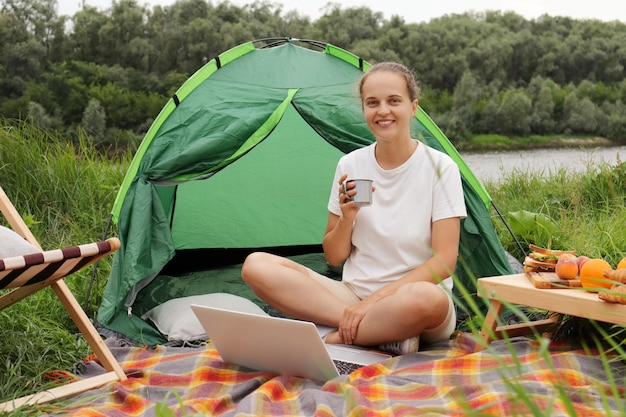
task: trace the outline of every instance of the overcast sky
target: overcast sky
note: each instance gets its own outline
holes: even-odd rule
[[[395,15],[401,16],[408,23],[427,22],[434,18],[448,14],[459,13],[470,11],[481,12],[490,10],[513,11],[529,19],[533,19],[545,14],[552,16],[566,16],[578,19],[597,19],[605,21],[619,20],[626,23],[626,9],[623,5],[622,0],[595,0],[591,1],[575,0],[512,0],[508,1],[488,0],[440,0],[428,1],[406,0],[343,0],[330,2],[338,4],[343,8],[365,6],[375,12],[382,12],[386,20]],[[286,12],[295,10],[300,14],[315,20],[323,14],[324,7],[328,4],[329,0],[277,0],[271,2],[283,5],[283,16]],[[103,11],[111,7],[111,0],[58,0],[58,14],[71,16],[78,10],[83,1],[86,5],[94,6]],[[151,8],[156,4],[167,5],[172,4],[176,0],[138,0],[139,5],[145,5]],[[240,7],[254,2],[247,0],[232,0],[228,2]],[[223,1],[210,0],[211,4],[218,4]]]

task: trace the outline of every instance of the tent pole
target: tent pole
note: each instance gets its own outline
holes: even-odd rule
[[[87,312],[87,309],[92,288],[95,280],[97,268],[99,260],[94,262],[93,266],[91,279],[88,287],[83,307],[83,311]],[[109,218],[104,231],[102,240],[106,239],[109,231],[112,219],[112,215],[110,213]]]
[[[495,210],[509,232],[515,241],[521,253],[525,256],[526,256],[526,252],[525,250],[517,238],[499,210],[495,204],[492,199],[491,204],[492,206]]]

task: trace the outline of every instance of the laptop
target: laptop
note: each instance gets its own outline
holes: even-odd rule
[[[316,325],[311,322],[275,317],[267,315],[259,315],[213,307],[190,304],[192,308],[213,344],[224,361],[258,371],[265,371],[281,374],[298,376],[319,381],[326,381],[364,366],[382,361],[393,356],[384,353],[347,345],[334,345],[324,343]]]

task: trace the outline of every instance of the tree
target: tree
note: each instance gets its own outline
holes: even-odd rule
[[[371,62],[394,61],[399,61],[398,55],[392,50],[381,48],[379,40],[359,40],[352,47],[351,52],[367,61]]]
[[[339,5],[334,4],[330,10],[328,11],[313,24],[312,35],[314,39],[323,39],[327,42],[345,49],[350,49],[354,43],[360,40],[373,40],[378,38],[381,34],[380,30],[383,23],[383,16],[381,12],[372,12],[368,7],[354,7],[345,9],[341,9]]]
[[[454,90],[454,103],[451,120],[454,120],[458,130],[471,132],[475,131],[475,125],[478,115],[476,104],[480,101],[484,93],[484,89],[472,72],[468,70],[464,74]]]
[[[480,132],[485,133],[499,132],[500,122],[498,112],[500,105],[498,96],[494,95],[488,102],[481,112]]]
[[[51,118],[46,111],[44,107],[39,104],[35,102],[30,102],[28,106],[28,119],[38,126],[44,129],[48,129],[52,128],[52,122]]]
[[[599,114],[603,116],[603,122],[598,127],[599,132],[608,138],[619,141],[622,143],[626,143],[626,106],[620,99],[616,103],[612,104],[605,103],[602,110]]]
[[[526,95],[531,99],[532,105],[532,114],[530,123],[532,132],[540,134],[549,134],[554,133],[556,125],[555,118],[555,103],[553,95],[554,83],[550,80],[536,75],[530,82],[526,90]]]
[[[27,82],[31,79],[35,79],[41,77],[45,71],[44,63],[46,55],[46,47],[33,34],[29,29],[29,24],[22,15],[26,12],[20,9],[9,11],[2,9],[0,13],[0,99],[16,99],[23,96]]]
[[[47,56],[49,56],[54,40],[54,36],[62,36],[63,32],[57,31],[63,28],[64,19],[58,19],[56,11],[56,0],[4,0],[4,10],[15,17],[34,40],[41,44],[45,51]]]
[[[70,41],[73,47],[71,54],[64,59],[69,61],[72,60],[88,62],[98,64],[104,64],[106,60],[101,50],[105,46],[100,36],[104,33],[100,31],[107,23],[109,19],[105,14],[100,12],[95,7],[87,6],[75,14],[72,19],[72,29],[69,35]]]
[[[91,98],[83,113],[82,121],[81,123],[86,132],[89,134],[93,141],[97,144],[103,141],[106,127],[106,116],[105,111],[98,100]]]
[[[588,98],[580,98],[574,90],[565,98],[564,105],[564,132],[568,134],[585,133],[594,133],[598,128],[596,115],[597,109],[594,103]]]
[[[128,45],[135,45],[150,33],[146,29],[147,11],[144,7],[139,7],[136,0],[121,0],[118,2],[114,0],[111,11],[111,16],[105,24],[100,27],[98,34],[100,39],[99,52],[103,59],[102,63],[108,65],[120,64],[125,67],[131,67],[136,68],[137,63],[143,60],[136,57],[137,47],[129,48]],[[149,50],[141,53],[151,53]]]
[[[75,67],[71,63],[57,64],[52,66],[49,72],[45,73],[45,77],[42,83],[46,87],[44,88],[29,90],[31,96],[30,100],[39,102],[45,105],[49,112],[54,113],[58,110],[64,122],[70,125],[80,123],[84,109],[87,106],[89,99],[87,92],[88,88],[85,82],[90,80],[82,75],[77,74]]]
[[[501,133],[509,135],[519,135],[523,136],[530,134],[530,126],[532,110],[532,104],[530,99],[525,95],[523,91],[517,90],[510,90],[505,93],[498,111],[498,116]]]
[[[510,63],[512,61],[513,51],[509,44],[501,39],[489,38],[491,39],[483,40],[478,45],[471,47],[466,50],[466,57],[469,69],[481,79],[487,82],[494,80],[506,80]]]
[[[493,133],[504,119],[508,131],[525,132],[511,114],[525,115],[525,107],[517,109],[504,101],[514,99],[525,106],[524,93],[532,102],[529,124],[532,133],[592,133],[615,136],[622,129],[623,105],[626,101],[626,24],[544,16],[531,21],[511,12],[470,13],[449,15],[426,22],[406,24],[399,15],[385,21],[382,14],[363,7],[342,8],[339,2],[326,4],[323,16],[315,21],[290,10],[284,16],[282,4],[262,0],[239,7],[227,2],[213,3],[207,0],[178,0],[167,6],[156,5],[151,10],[139,0],[114,0],[110,9],[101,11],[87,5],[73,16],[56,16],[56,0],[0,0],[0,116],[20,118],[46,113],[55,127],[63,120],[68,130],[79,125],[91,98],[97,98],[106,114],[107,131],[122,137],[142,131],[176,89],[207,61],[238,44],[261,38],[281,36],[322,41],[344,48],[370,62],[389,60],[402,62],[414,71],[424,90],[422,103],[450,137],[465,138],[476,132]],[[578,99],[568,98],[575,91]]]
[[[423,83],[436,90],[452,92],[463,75],[468,69],[468,63],[464,53],[465,43],[469,37],[467,33],[472,31],[466,18],[446,16],[440,19],[434,20],[429,24],[409,25],[406,36],[399,38],[381,41],[381,47],[392,50],[397,50],[400,60],[415,71]]]
[[[548,134],[553,133],[556,126],[554,119],[554,110],[555,104],[553,98],[551,89],[547,86],[544,85],[536,96],[532,106],[532,113],[530,121],[531,131],[540,134]]]

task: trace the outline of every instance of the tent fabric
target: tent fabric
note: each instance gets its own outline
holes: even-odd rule
[[[133,305],[139,292],[153,281],[180,251],[300,247],[320,245],[327,218],[326,202],[336,164],[341,155],[371,143],[375,140],[364,122],[357,87],[358,80],[369,64],[340,48],[318,42],[280,38],[246,43],[221,54],[192,75],[166,104],[147,133],[129,168],[112,209],[122,247],[117,253],[98,314],[100,325],[143,343],[154,344],[162,340],[155,330],[133,312]],[[491,199],[449,141],[420,108],[412,126],[412,134],[427,144],[451,155],[460,167],[469,214],[463,225],[458,277],[471,290],[476,277],[513,273],[491,222],[488,209]]]

